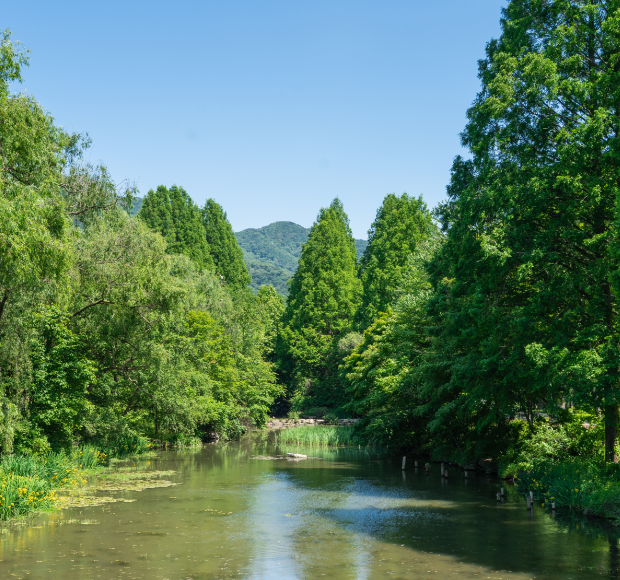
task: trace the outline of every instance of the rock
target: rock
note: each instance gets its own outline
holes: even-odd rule
[[[219,442],[220,438],[219,434],[215,432],[211,432],[205,435],[205,441],[212,443],[216,443]]]
[[[302,454],[290,453],[286,453],[287,457],[295,458],[299,459],[303,459],[307,458],[307,456]]]

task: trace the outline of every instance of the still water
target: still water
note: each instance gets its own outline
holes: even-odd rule
[[[0,579],[152,579],[163,580],[236,578],[245,579],[452,579],[563,579],[618,578],[617,530],[609,526],[551,513],[538,505],[530,516],[523,501],[504,483],[480,477],[467,480],[455,469],[444,482],[434,464],[429,477],[411,467],[402,474],[399,459],[356,450],[315,450],[292,445],[280,446],[254,438],[239,442],[211,445],[195,451],[163,452],[158,458],[136,462],[138,468],[176,471],[164,477],[178,484],[174,487],[104,493],[136,502],[67,509],[31,520],[28,526],[4,526],[0,535]],[[256,459],[290,452],[306,453],[313,457],[305,460]],[[495,495],[501,485],[507,487],[507,501],[498,504]]]

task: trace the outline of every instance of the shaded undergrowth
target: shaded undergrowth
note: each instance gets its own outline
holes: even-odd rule
[[[520,472],[516,481],[520,493],[533,492],[534,498],[542,501],[544,505],[555,504],[556,508],[565,508],[580,511],[589,516],[608,518],[620,523],[620,467],[616,464],[606,464],[584,461],[576,461],[557,463],[543,461],[535,463],[530,470]]]

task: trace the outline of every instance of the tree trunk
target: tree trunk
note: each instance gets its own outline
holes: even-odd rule
[[[617,437],[618,421],[618,417],[619,413],[618,404],[614,404],[605,406],[605,461],[608,463],[619,463],[618,456],[615,450],[615,446]]]

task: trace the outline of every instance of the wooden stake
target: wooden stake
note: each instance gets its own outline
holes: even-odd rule
[[[441,476],[443,476],[444,472],[444,464],[443,462],[441,463],[440,472]]]
[[[403,456],[402,461],[402,468],[400,469],[405,470],[406,462],[406,456]]]

